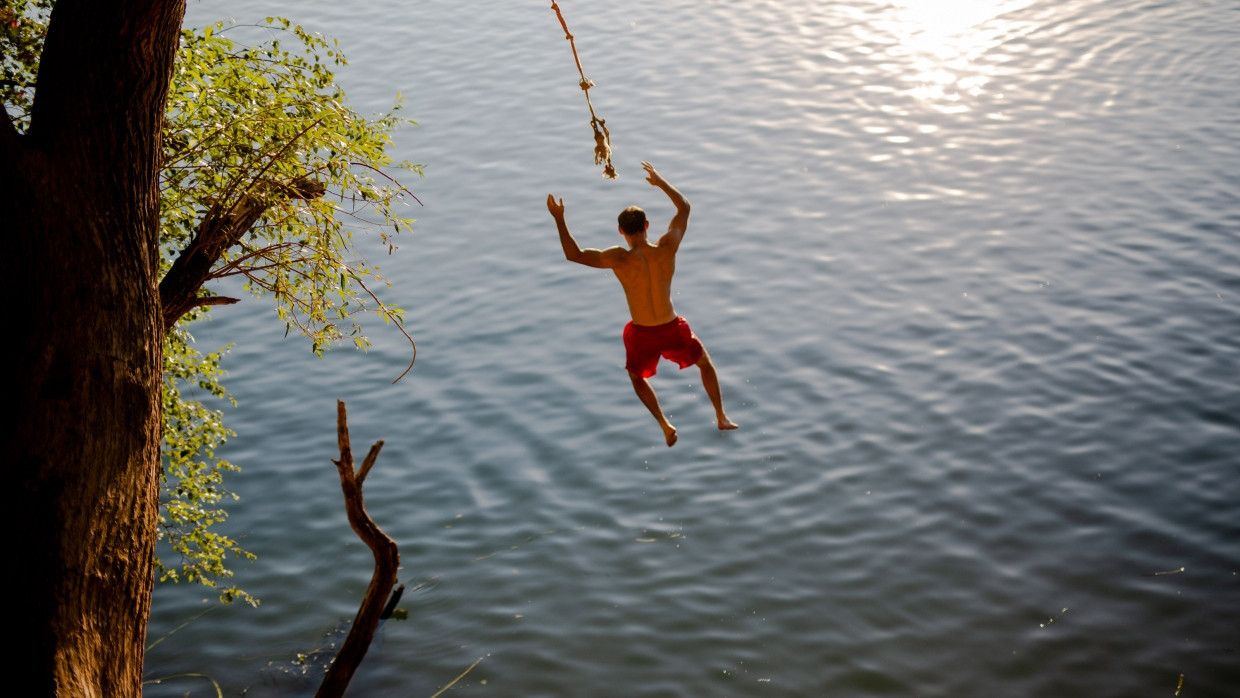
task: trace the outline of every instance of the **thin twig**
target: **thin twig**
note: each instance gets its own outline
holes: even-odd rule
[[[452,681],[430,697],[431,698],[437,698],[450,689],[474,669],[484,658],[479,658],[463,672]]]
[[[359,487],[363,483],[366,476],[374,464],[384,443],[382,439],[373,444],[365,459],[361,467],[356,476]]]

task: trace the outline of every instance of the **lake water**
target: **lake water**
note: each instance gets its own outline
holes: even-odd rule
[[[261,608],[217,607],[203,588],[160,586],[155,596],[147,677],[207,674],[229,695],[300,696],[314,693],[293,658],[323,648],[353,614],[370,577],[370,555],[346,524],[335,467],[335,400],[347,401],[355,449],[387,441],[366,488],[368,511],[401,546],[408,621],[385,624],[355,680],[352,695],[429,697],[481,659],[447,696],[980,696],[1234,696],[1240,677],[1240,4],[1191,0],[862,0],[561,2],[614,147],[619,180],[601,178],[571,50],[547,2],[224,3],[191,2],[191,23],[282,14],[340,40],[352,63],[341,79],[360,112],[384,110],[399,90],[419,125],[399,131],[394,156],[426,164],[415,230],[382,265],[418,345],[416,368],[394,386],[410,355],[398,333],[376,323],[369,354],[341,349],[318,361],[260,299],[217,311],[195,333],[205,350],[233,342],[227,384],[241,405],[226,416],[237,433],[224,454],[245,469],[228,483],[240,495],[227,526],[259,560],[235,565],[239,585],[263,599]],[[713,355],[736,432],[718,432],[697,371],[664,363],[652,382],[681,437],[671,450],[629,387],[620,336],[627,309],[611,274],[564,262],[544,200],[554,191],[583,246],[619,245],[614,215],[630,202],[645,206],[659,228],[673,209],[640,175],[647,159],[694,202],[674,299]],[[147,696],[214,696],[210,683],[192,676],[148,685]],[[361,241],[363,255],[386,254],[378,241]]]

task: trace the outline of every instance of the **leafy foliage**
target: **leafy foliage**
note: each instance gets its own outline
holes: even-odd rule
[[[19,130],[24,130],[29,121],[29,111],[32,105],[38,62],[47,28],[47,22],[54,0],[3,0],[0,4],[0,96]]]
[[[271,296],[287,332],[294,328],[308,337],[315,354],[344,341],[364,349],[369,343],[359,324],[365,313],[374,313],[409,338],[401,324],[402,310],[380,301],[369,285],[384,282],[376,265],[354,258],[353,232],[375,232],[383,254],[395,251],[395,236],[414,222],[396,211],[414,196],[380,169],[392,165],[386,153],[393,131],[404,122],[393,112],[366,119],[344,105],[345,93],[336,83],[333,69],[347,64],[336,43],[281,18],[268,18],[262,29],[268,40],[247,47],[224,36],[237,27],[221,23],[183,34],[168,101],[164,133],[165,162],[161,175],[161,276],[204,229],[247,210],[263,212],[210,271],[209,280],[241,275],[251,293]],[[239,469],[215,454],[232,432],[222,424],[222,412],[204,406],[202,399],[233,401],[220,383],[222,350],[204,355],[197,350],[187,326],[207,315],[206,306],[184,315],[164,339],[161,541],[180,557],[179,565],[155,559],[161,581],[188,581],[216,588],[233,576],[227,558],[254,559],[236,541],[213,528],[226,519],[223,502],[236,496],[223,487],[223,474]],[[28,125],[36,74],[52,0],[2,0],[0,16],[0,98],[20,131]],[[219,590],[221,600],[258,601],[230,583]],[[421,175],[420,166],[402,162],[397,168]]]
[[[346,65],[337,45],[282,18],[267,18],[268,30],[279,37],[257,46],[240,46],[223,35],[233,28],[220,23],[198,32],[184,32],[181,54],[175,70],[165,130],[166,162],[163,174],[163,257],[172,260],[204,222],[258,204],[266,211],[241,243],[227,252],[211,278],[243,275],[248,290],[273,296],[280,319],[310,337],[315,353],[344,340],[364,349],[369,343],[357,318],[373,311],[386,322],[400,323],[402,310],[380,302],[367,283],[379,279],[377,265],[349,259],[354,226],[374,231],[388,254],[395,250],[394,235],[413,223],[396,212],[412,195],[378,168],[392,164],[386,153],[392,131],[402,122],[393,112],[367,120],[343,105],[344,92],[335,82],[332,67]],[[404,162],[399,167],[420,174],[420,167]]]
[[[183,391],[196,389],[216,399],[236,404],[220,384],[222,351],[203,355],[192,347],[193,338],[185,327],[196,318],[189,316],[166,335],[164,346],[164,378],[162,390],[163,435],[162,454],[160,535],[181,558],[179,567],[170,567],[157,557],[156,567],[161,581],[190,581],[216,588],[218,580],[230,578],[233,572],[224,565],[226,554],[253,561],[254,555],[240,548],[236,541],[212,529],[213,525],[224,521],[228,514],[219,506],[225,498],[237,496],[223,489],[223,473],[240,469],[215,455],[215,450],[235,433],[223,425],[221,411],[209,409],[199,400],[185,398]],[[256,599],[233,584],[220,590],[221,600],[228,601],[239,598],[256,605]]]
[[[346,64],[336,44],[280,18],[270,18],[268,31],[285,39],[244,47],[224,36],[230,27],[222,23],[184,33],[169,98],[164,135],[166,158],[161,180],[161,257],[165,272],[205,225],[250,206],[264,211],[237,245],[226,251],[209,278],[244,276],[247,290],[272,296],[287,331],[295,327],[310,338],[315,353],[343,340],[366,348],[358,317],[369,310],[400,327],[401,309],[380,302],[367,284],[380,279],[377,266],[350,258],[354,229],[374,231],[387,254],[395,250],[394,234],[411,227],[413,221],[395,211],[412,194],[378,169],[391,163],[386,154],[391,132],[402,122],[391,113],[367,120],[343,105],[344,91],[337,85],[331,67]],[[181,386],[193,385],[216,398],[229,399],[218,383],[220,354],[198,355],[183,325],[207,313],[202,308],[183,319],[165,341],[164,536],[183,560],[179,572],[160,563],[161,579],[183,579],[213,586],[215,581],[232,575],[223,562],[227,554],[253,558],[232,540],[210,528],[226,516],[218,506],[224,495],[222,473],[236,467],[215,457],[214,449],[233,433],[222,426],[218,413],[181,398]],[[254,599],[232,585],[221,591],[221,600]],[[405,163],[402,168],[420,174],[419,166]]]

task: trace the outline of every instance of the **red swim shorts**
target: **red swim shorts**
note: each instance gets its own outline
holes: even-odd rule
[[[630,373],[645,378],[655,375],[660,356],[677,363],[681,369],[696,363],[703,353],[703,345],[693,332],[684,318],[679,316],[670,322],[655,326],[637,325],[630,321],[624,328],[623,337],[626,353],[626,368]]]

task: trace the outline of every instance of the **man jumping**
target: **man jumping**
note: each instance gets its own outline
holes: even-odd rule
[[[686,231],[690,209],[689,201],[648,163],[643,162],[650,184],[663,190],[675,206],[676,212],[663,236],[653,245],[647,239],[649,223],[643,210],[633,205],[618,214],[619,230],[629,249],[616,246],[604,250],[580,248],[565,223],[563,200],[548,194],[547,206],[556,223],[566,259],[590,267],[611,269],[623,287],[631,317],[623,332],[627,370],[636,393],[662,428],[668,447],[677,442],[677,431],[664,415],[648,378],[655,375],[660,356],[676,362],[681,369],[696,364],[700,369],[704,388],[713,405],[719,430],[730,430],[738,427],[724,412],[716,370],[704,346],[694,334],[685,319],[677,315],[670,297],[677,250]]]

